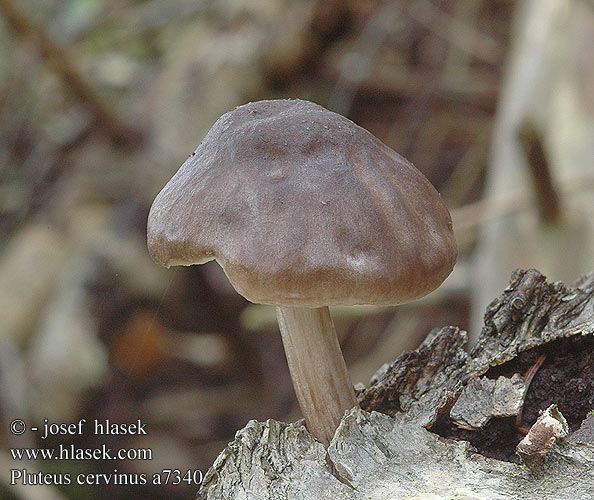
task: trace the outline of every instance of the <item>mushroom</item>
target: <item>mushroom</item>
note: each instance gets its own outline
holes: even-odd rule
[[[450,273],[458,256],[450,215],[434,187],[413,165],[355,123],[314,103],[300,100],[272,100],[243,104],[219,118],[199,146],[157,196],[148,217],[148,248],[153,259],[162,266],[199,264],[216,259],[237,291],[251,302],[276,306],[282,339],[295,391],[309,431],[327,447],[345,411],[358,405],[327,306],[365,304],[394,305],[414,300],[437,288]]]

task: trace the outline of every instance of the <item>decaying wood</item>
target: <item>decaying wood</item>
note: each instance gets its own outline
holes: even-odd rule
[[[580,429],[570,435],[569,439],[572,441],[577,443],[588,444],[594,447],[594,413],[590,413],[587,417],[582,423]]]
[[[588,274],[576,282],[573,288],[568,288],[561,282],[549,283],[543,275],[534,270],[514,271],[509,285],[501,296],[494,300],[487,308],[479,342],[471,354],[471,364],[470,371],[484,372],[490,367],[510,360],[518,353],[560,338],[578,335],[592,335],[594,331],[594,274]]]
[[[502,417],[517,416],[520,412],[526,391],[526,385],[521,375],[517,373],[511,378],[500,376],[495,380],[484,377],[474,378],[465,386],[450,412],[450,419],[459,427],[471,430],[482,428],[494,417]]]
[[[494,390],[474,391],[475,397],[493,398],[496,384],[505,391],[516,391],[521,386],[515,374],[510,381],[477,382],[488,370],[515,358],[524,352],[563,338],[594,335],[594,273],[584,277],[571,289],[560,283],[550,283],[536,270],[519,270],[513,274],[509,287],[488,307],[479,342],[471,354],[465,353],[466,333],[453,326],[436,331],[415,351],[405,353],[374,376],[369,386],[357,393],[362,409],[352,409],[346,413],[327,451],[311,437],[302,423],[250,422],[219,456],[205,477],[198,499],[353,499],[448,499],[453,498],[529,500],[586,500],[594,498],[594,445],[590,442],[592,417],[585,419],[581,429],[569,434],[562,414],[554,407],[548,408],[531,428],[519,451],[525,465],[492,459],[478,454],[468,442],[444,439],[429,429],[440,418],[447,418],[466,387],[490,387]],[[550,431],[541,443],[536,443],[536,437]],[[490,411],[493,418],[501,410]]]
[[[533,468],[540,467],[555,444],[560,441],[566,438],[569,432],[568,423],[555,405],[550,405],[539,417],[526,436],[517,446],[517,453],[528,467]]]

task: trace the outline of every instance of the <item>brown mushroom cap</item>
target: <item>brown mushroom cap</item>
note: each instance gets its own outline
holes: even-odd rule
[[[251,302],[283,306],[321,307],[327,305],[377,304],[392,305],[413,300],[434,290],[451,272],[457,256],[450,215],[434,187],[414,166],[371,134],[344,117],[313,103],[300,100],[272,100],[246,104],[226,113],[216,122],[203,141],[154,200],[148,219],[148,248],[153,259],[162,266],[198,264],[216,258],[237,291]]]

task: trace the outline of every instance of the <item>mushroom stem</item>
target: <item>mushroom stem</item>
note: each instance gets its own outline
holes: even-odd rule
[[[310,433],[327,447],[346,410],[358,406],[353,387],[349,377],[328,307],[315,308],[295,307],[285,307],[279,306],[276,312],[289,368],[297,398]]]

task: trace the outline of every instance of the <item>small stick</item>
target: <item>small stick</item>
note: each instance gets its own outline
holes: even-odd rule
[[[125,124],[113,110],[82,77],[79,70],[65,49],[50,38],[41,26],[35,24],[16,8],[11,0],[0,0],[0,12],[7,19],[8,23],[17,35],[34,40],[40,51],[43,58],[47,60],[72,94],[82,102],[91,112],[97,125],[106,132],[114,144],[132,146],[139,142],[140,136],[138,131]]]
[[[542,221],[548,223],[554,223],[558,221],[561,215],[560,200],[559,194],[552,177],[549,161],[544,146],[541,135],[530,121],[526,121],[522,126],[519,133],[520,142],[526,155],[527,161],[533,181],[538,207]]]
[[[499,197],[487,198],[451,210],[455,230],[461,232],[473,229],[480,224],[501,217],[530,208],[532,203],[530,197],[530,193],[523,189]],[[569,195],[594,190],[594,176],[589,172],[585,174],[578,174],[561,180],[560,185],[564,194]]]
[[[546,359],[546,354],[544,353],[539,356],[539,357],[535,363],[527,370],[524,376],[524,380],[526,388],[522,400],[522,406],[516,418],[515,425],[518,430],[523,434],[527,434],[529,430],[525,428],[521,427],[521,423],[522,419],[525,400],[528,390],[533,378],[538,370]]]

